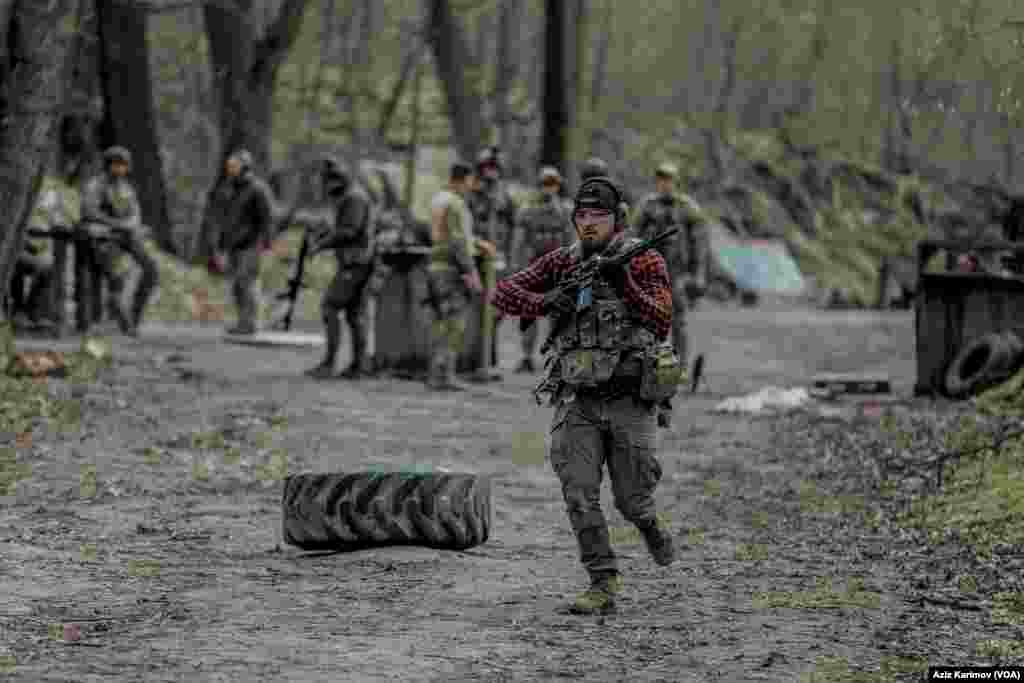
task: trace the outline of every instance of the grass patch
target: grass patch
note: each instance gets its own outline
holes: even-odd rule
[[[1024,658],[1024,640],[1011,641],[1007,640],[990,639],[981,641],[975,644],[975,651],[979,656],[997,659],[1012,658]]]
[[[980,555],[989,555],[994,545],[1000,543],[1015,545],[1024,544],[1024,450],[1018,443],[997,454],[989,451],[965,458],[955,464],[946,467],[943,479],[943,490],[936,495],[915,500],[901,521],[926,533],[929,539],[937,541],[945,537],[947,531],[953,531]]]
[[[199,432],[193,433],[190,438],[191,447],[200,450],[216,450],[229,448],[227,442],[223,433],[215,430]]]
[[[31,465],[27,463],[18,463],[16,458],[17,454],[16,449],[12,448],[0,449],[0,495],[5,496],[13,496],[16,492],[17,482],[22,480],[27,479],[31,476]]]
[[[709,479],[704,482],[703,490],[705,496],[713,497],[721,495],[722,490],[721,482],[715,479]]]
[[[868,672],[854,670],[846,659],[841,657],[822,657],[817,660],[814,671],[803,675],[800,683],[893,683],[897,674],[927,673],[928,667],[928,661],[922,658],[894,657],[883,657],[879,672]]]
[[[832,587],[830,578],[819,579],[817,587],[813,590],[788,592],[784,591],[761,592],[754,595],[754,607],[761,609],[784,608],[807,609],[829,609],[847,607],[857,607],[875,609],[880,607],[880,594],[872,591],[864,590],[862,579],[851,579],[844,591],[836,591]]]
[[[30,378],[15,378],[0,376],[0,432],[9,433],[23,433],[32,431],[33,427],[39,425],[64,431],[78,427],[81,419],[81,403],[73,399],[56,399],[49,395],[45,380],[38,381]]]
[[[863,512],[866,508],[866,501],[862,496],[849,494],[836,495],[819,491],[815,482],[801,481],[798,487],[798,493],[801,510],[807,513],[830,513],[849,514]]]
[[[287,453],[282,449],[276,449],[270,453],[270,463],[256,466],[256,476],[259,481],[279,481],[285,479],[288,474]]]
[[[995,595],[993,599],[993,606],[991,615],[993,623],[997,624],[1020,625],[1024,625],[1024,593],[1018,592],[1000,592]]]
[[[768,559],[768,549],[766,545],[762,544],[742,544],[736,548],[734,557],[737,561],[759,561]]]

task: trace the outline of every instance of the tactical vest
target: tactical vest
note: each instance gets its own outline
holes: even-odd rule
[[[667,202],[665,195],[653,194],[647,197],[642,205],[643,217],[636,236],[641,239],[648,239],[657,235],[672,227],[680,227],[680,233],[655,247],[665,259],[670,274],[674,275],[684,272],[686,265],[682,250],[685,239],[683,232],[687,228],[683,214],[683,208],[679,198],[670,195]]]
[[[357,190],[351,189],[343,195],[333,199],[335,228],[339,227],[348,201],[362,201],[366,207],[366,211],[363,222],[358,231],[358,237],[354,240],[335,250],[338,258],[345,263],[358,264],[367,263],[372,260],[375,237],[376,217],[375,207],[365,194]]]
[[[632,394],[643,400],[659,401],[676,394],[679,378],[672,379],[665,371],[678,373],[679,365],[669,342],[659,339],[634,316],[609,283],[598,276],[591,290],[591,305],[582,311],[573,312],[569,321],[553,341],[554,359],[538,391],[558,394],[607,389],[608,394]],[[579,260],[580,244],[576,241],[570,249]],[[626,248],[640,240],[622,240],[621,248]]]
[[[103,190],[103,201],[101,207],[104,212],[117,219],[125,218],[131,215],[134,201],[134,193],[132,187],[127,181],[107,181]]]

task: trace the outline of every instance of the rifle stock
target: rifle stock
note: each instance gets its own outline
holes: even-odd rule
[[[304,287],[304,274],[305,264],[310,246],[310,228],[304,229],[304,231],[295,269],[293,276],[288,280],[287,289],[282,293],[278,295],[278,299],[288,300],[288,306],[277,327],[284,331],[289,331],[291,326],[295,308],[300,290]]]

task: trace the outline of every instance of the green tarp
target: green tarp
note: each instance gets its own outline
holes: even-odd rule
[[[719,268],[742,289],[755,291],[797,295],[803,293],[806,285],[801,273],[784,242],[780,240],[745,240],[735,237],[723,226],[717,225],[711,229],[711,253]]]

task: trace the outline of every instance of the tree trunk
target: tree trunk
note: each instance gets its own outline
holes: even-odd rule
[[[713,128],[719,140],[725,143],[728,139],[729,121],[732,102],[737,83],[737,56],[738,44],[744,23],[744,18],[740,16],[733,19],[724,39],[723,79],[715,103],[713,117]]]
[[[310,0],[284,0],[280,10],[263,37],[258,39],[255,29],[249,19],[253,6],[252,0],[223,0],[204,4],[203,8],[205,24],[215,77],[215,88],[219,97],[218,110],[221,135],[221,152],[217,177],[208,194],[199,243],[200,248],[195,256],[199,261],[208,258],[213,231],[220,228],[214,215],[216,189],[223,179],[223,161],[234,151],[240,148],[249,150],[258,168],[265,170],[269,169],[273,112],[273,97],[277,73],[297,37]]]
[[[575,46],[569,23],[569,17],[574,15],[574,0],[545,0],[544,87],[542,104],[543,114],[543,128],[540,161],[542,165],[551,165],[564,170],[570,154],[570,133],[572,106],[572,97],[576,90],[570,86],[571,65],[569,57]]]
[[[474,161],[482,139],[482,130],[479,114],[483,110],[480,94],[474,91],[465,75],[465,70],[468,65],[469,48],[461,25],[453,13],[449,0],[430,0],[429,38],[439,77],[443,84],[456,148],[460,156],[467,161]]]
[[[71,55],[82,18],[83,0],[53,0],[44,3],[37,0],[19,0],[13,3],[0,1],[0,18],[7,14],[7,23],[0,28],[8,41],[3,56],[5,62],[0,84],[4,92],[4,106],[0,120],[0,205],[4,206],[6,222],[0,241],[0,301],[6,301],[14,265],[22,249],[26,223],[33,209],[57,132],[62,109],[69,89]],[[0,318],[6,314],[0,306]]]
[[[522,0],[502,0],[499,9],[495,75],[494,102],[494,123],[497,130],[497,144],[504,148],[509,147],[512,140],[510,127],[511,123],[510,96],[518,71],[518,67],[513,48],[519,42],[521,35]]]
[[[121,0],[99,0],[97,7],[99,24],[100,66],[104,111],[100,137],[102,146],[120,145],[129,149],[133,156],[133,181],[137,189],[144,223],[151,227],[156,241],[166,250],[177,254],[180,250],[179,237],[173,234],[169,213],[153,103],[145,12],[132,3]]]

